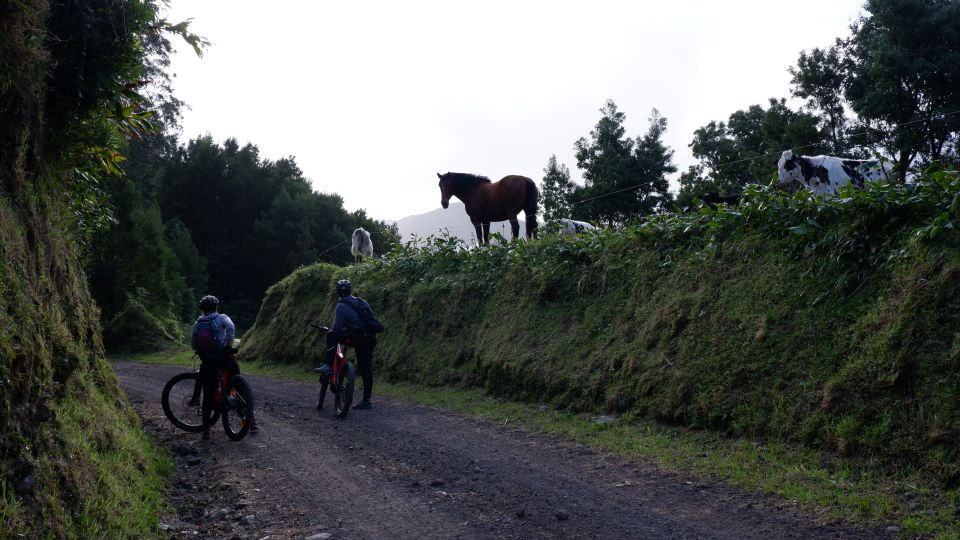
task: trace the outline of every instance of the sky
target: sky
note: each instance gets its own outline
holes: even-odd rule
[[[496,179],[516,173],[541,181],[549,157],[554,154],[579,182],[573,143],[590,134],[607,99],[612,99],[626,116],[626,135],[634,138],[646,132],[653,107],[669,121],[664,140],[675,152],[674,161],[682,171],[695,162],[688,146],[695,130],[711,121],[724,121],[734,112],[776,97],[790,98],[789,70],[803,50],[830,46],[862,12],[863,0],[629,1],[393,1],[331,2],[325,1],[171,0],[164,16],[173,22],[193,18],[190,29],[213,43],[199,59],[186,44],[176,43],[172,64],[175,95],[191,108],[184,111],[182,142],[206,134],[219,143],[229,137],[258,146],[262,158],[272,160],[292,155],[316,191],[341,194],[348,210],[364,209],[374,219],[394,220],[440,208],[437,172],[468,172]],[[679,173],[670,177],[675,192]]]

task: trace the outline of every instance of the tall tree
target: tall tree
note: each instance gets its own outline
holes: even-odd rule
[[[101,309],[104,319],[108,320],[122,310],[127,301],[135,298],[144,302],[146,310],[162,319],[174,319],[184,312],[184,285],[176,255],[164,241],[164,230],[159,210],[154,203],[141,201],[140,193],[132,181],[124,177],[110,178],[107,187],[115,226],[95,236],[87,260],[87,272],[91,291]]]
[[[572,210],[575,217],[594,220],[610,224],[621,223],[633,218],[654,212],[668,200],[665,175],[676,170],[671,163],[672,153],[661,141],[668,122],[655,110],[651,114],[649,132],[635,140],[626,136],[624,126],[625,114],[619,111],[611,99],[600,110],[602,117],[590,134],[590,138],[581,138],[575,144],[578,166],[583,172],[585,185],[574,190]]]
[[[631,174],[633,168],[632,159],[633,140],[625,135],[624,122],[626,118],[625,114],[617,110],[616,104],[609,99],[600,110],[602,116],[590,134],[589,139],[582,137],[575,144],[577,167],[581,169],[585,185],[575,190],[573,214],[578,218],[602,221],[612,224],[620,216],[611,208],[616,191],[626,187],[632,179]]]
[[[541,189],[544,221],[549,222],[570,216],[570,198],[575,187],[570,177],[570,171],[566,165],[558,163],[556,155],[551,155],[544,173]]]
[[[817,112],[821,119],[821,127],[825,133],[830,153],[841,154],[850,150],[857,142],[851,141],[849,128],[850,120],[847,116],[843,91],[847,60],[842,41],[838,39],[835,46],[827,50],[815,49],[809,53],[802,51],[796,67],[789,68],[793,85],[792,95],[806,99],[810,109]]]
[[[634,151],[635,167],[634,177],[644,184],[636,191],[637,203],[635,207],[640,215],[647,215],[664,209],[672,199],[669,192],[668,174],[676,173],[678,169],[672,161],[674,152],[663,143],[663,136],[667,128],[667,119],[662,116],[657,109],[653,109],[649,118],[650,125],[646,134],[637,138]]]
[[[865,6],[868,13],[853,25],[850,37],[838,40],[830,49],[802,53],[793,74],[794,94],[807,100],[811,106],[838,117],[843,106],[849,107],[856,115],[844,134],[849,146],[858,145],[891,156],[896,162],[902,178],[917,159],[921,163],[942,158],[945,151],[955,155],[960,122],[960,115],[954,114],[960,107],[960,74],[956,66],[960,65],[960,4],[947,0],[869,0]]]

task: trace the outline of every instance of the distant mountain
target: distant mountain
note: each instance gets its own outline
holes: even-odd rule
[[[475,230],[466,213],[463,204],[452,202],[447,210],[441,208],[422,214],[404,217],[396,222],[402,241],[405,242],[409,240],[415,235],[422,238],[432,235],[439,235],[444,228],[452,235],[461,239],[468,245],[474,245],[476,241]],[[490,233],[496,232],[508,239],[510,238],[510,225],[508,221],[491,223]],[[520,218],[520,235],[524,237],[525,223]]]

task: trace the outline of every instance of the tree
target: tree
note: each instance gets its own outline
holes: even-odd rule
[[[143,300],[148,311],[163,320],[175,319],[184,312],[185,291],[186,286],[180,272],[180,264],[177,257],[164,240],[164,230],[159,210],[154,203],[143,204],[136,186],[128,178],[112,178],[107,188],[116,225],[94,237],[87,261],[87,271],[91,292],[101,309],[103,320],[109,320],[121,310],[132,297]]]
[[[619,111],[611,99],[600,110],[602,117],[590,133],[590,139],[580,138],[575,144],[577,165],[583,172],[585,185],[575,190],[574,216],[581,219],[605,220],[611,225],[616,219],[616,212],[609,208],[610,200],[617,190],[628,185],[631,169],[633,140],[626,137],[623,125],[625,114]]]
[[[695,131],[693,140],[690,144],[694,156],[700,160],[699,165],[687,171],[681,178],[681,187],[678,199],[685,206],[693,204],[695,198],[707,192],[715,192],[726,195],[742,192],[744,186],[753,183],[767,183],[775,170],[772,164],[783,150],[803,148],[805,152],[815,153],[825,150],[828,146],[818,142],[824,138],[822,130],[818,127],[820,120],[817,116],[804,112],[791,110],[783,99],[770,98],[766,110],[760,105],[754,105],[731,114],[726,123],[713,121]]]
[[[809,53],[801,52],[797,66],[789,69],[794,87],[792,91],[793,95],[806,99],[811,110],[818,111],[821,119],[821,126],[826,136],[830,152],[838,155],[850,149],[849,128],[850,121],[846,116],[843,89],[846,58],[842,53],[842,42],[838,38],[836,47],[825,50],[815,49]]]
[[[705,174],[705,170],[703,164],[697,164],[688,166],[688,170],[681,174],[679,181],[680,186],[675,203],[675,207],[677,211],[689,211],[701,203],[699,199],[704,193],[713,192],[720,193],[725,191],[718,183],[715,179]]]
[[[549,158],[547,166],[544,170],[545,175],[543,178],[541,190],[543,209],[543,217],[546,222],[551,222],[561,218],[570,216],[570,198],[576,185],[570,180],[570,172],[567,166],[563,164],[558,164],[555,154]]]
[[[184,289],[180,294],[180,308],[178,312],[182,320],[190,320],[196,313],[196,302],[207,290],[208,276],[206,271],[207,261],[200,253],[193,241],[190,232],[179,219],[174,218],[164,224],[164,239],[176,258],[178,274],[184,279]]]
[[[795,95],[807,99],[810,106],[824,112],[831,121],[831,128],[847,126],[837,139],[845,141],[847,148],[861,147],[893,157],[902,178],[917,159],[922,163],[943,158],[945,150],[954,155],[960,126],[960,115],[952,114],[960,108],[960,79],[956,67],[960,61],[960,4],[946,0],[869,0],[865,6],[868,13],[854,24],[849,39],[840,39],[828,50],[814,49],[810,54],[802,53],[797,66],[792,70]],[[841,115],[845,106],[853,111],[857,117],[848,123]]]
[[[600,110],[602,117],[590,134],[590,139],[582,138],[575,143],[578,166],[583,172],[585,185],[574,190],[572,209],[574,216],[581,219],[590,219],[610,224],[621,223],[633,218],[651,213],[661,208],[669,198],[665,175],[677,171],[671,163],[672,153],[661,141],[667,121],[654,109],[650,118],[650,127],[647,134],[635,140],[625,136],[625,114],[619,111],[611,99]]]
[[[672,162],[674,152],[662,142],[662,138],[667,128],[667,120],[661,115],[657,109],[653,109],[649,118],[650,125],[646,134],[636,139],[634,155],[635,165],[634,177],[644,183],[637,191],[637,207],[640,215],[646,215],[663,210],[672,199],[669,192],[668,174],[676,173],[678,169]]]

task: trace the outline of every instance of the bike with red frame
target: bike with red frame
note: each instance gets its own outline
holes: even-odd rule
[[[346,360],[343,344],[337,343],[332,365],[333,371],[332,376],[320,372],[320,367],[313,370],[318,373],[321,386],[316,407],[317,411],[322,409],[326,394],[329,388],[334,397],[334,413],[337,418],[344,418],[350,409],[353,397],[355,382],[355,367],[353,363]],[[310,326],[324,334],[331,330],[327,327],[310,323]]]
[[[211,426],[222,416],[222,423],[227,435],[231,440],[238,441],[246,436],[254,423],[254,399],[251,387],[247,380],[238,374],[231,377],[228,370],[224,368],[220,372],[218,388],[213,397],[213,407],[211,413]],[[168,381],[162,391],[161,403],[166,416],[177,427],[189,432],[199,432],[203,430],[202,413],[202,383],[198,369],[191,372],[178,374]],[[227,350],[229,359],[235,359],[236,348],[232,348]]]

